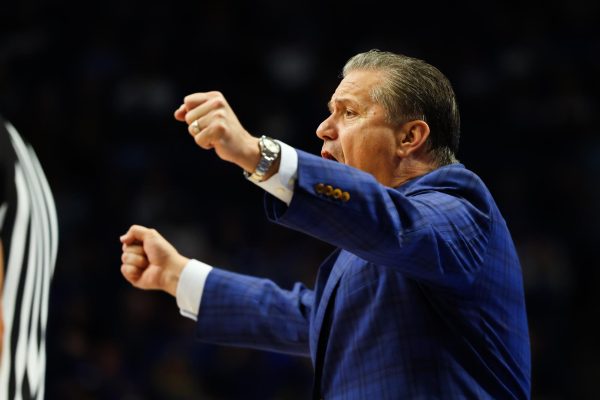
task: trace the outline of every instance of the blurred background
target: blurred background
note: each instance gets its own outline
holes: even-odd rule
[[[136,291],[120,276],[120,236],[133,222],[155,227],[184,254],[230,270],[267,277],[287,288],[300,279],[311,286],[319,263],[332,247],[266,222],[262,208],[262,192],[243,178],[239,169],[196,147],[185,127],[171,116],[187,93],[215,90],[223,92],[244,126],[256,135],[266,133],[304,150],[318,153],[321,143],[313,132],[327,113],[326,104],[338,83],[343,63],[355,53],[376,47],[422,58],[441,69],[454,84],[462,114],[461,161],[485,179],[512,231],[523,264],[533,356],[533,399],[597,398],[600,388],[600,299],[596,290],[599,280],[600,166],[599,103],[600,73],[599,2],[579,0],[533,3],[494,1],[485,4],[478,1],[404,4],[355,1],[287,2],[271,0],[171,2],[160,0],[136,4],[130,1],[79,2],[22,0],[3,4],[0,13],[0,111],[36,149],[56,198],[60,225],[60,246],[51,295],[48,335],[47,399],[307,399],[311,388],[310,361],[276,354],[208,345],[194,340],[194,322],[179,315],[175,301],[164,293]]]

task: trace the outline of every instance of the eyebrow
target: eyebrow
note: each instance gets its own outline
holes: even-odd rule
[[[345,104],[350,103],[351,105],[358,106],[359,104],[358,102],[349,98],[343,97],[334,99],[328,101],[327,106],[330,111],[332,111],[333,107],[333,103],[338,103]]]

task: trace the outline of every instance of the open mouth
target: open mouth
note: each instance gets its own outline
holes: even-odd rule
[[[327,160],[332,160],[338,162],[338,161],[332,154],[327,151],[323,150],[321,153],[322,158],[329,159]]]

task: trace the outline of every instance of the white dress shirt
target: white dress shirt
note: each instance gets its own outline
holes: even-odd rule
[[[213,267],[207,264],[197,260],[191,259],[184,268],[181,274],[176,291],[176,301],[182,315],[197,321],[200,304],[205,283],[208,276]],[[297,177],[298,157],[294,148],[282,142],[278,141],[281,147],[280,164],[278,172],[265,181],[257,183],[253,182],[260,187],[288,205],[289,205],[293,196],[293,192],[295,181]]]

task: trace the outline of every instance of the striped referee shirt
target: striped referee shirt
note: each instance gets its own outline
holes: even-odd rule
[[[45,337],[47,324],[50,285],[55,265],[58,243],[58,230],[56,210],[52,194],[40,164],[31,146],[25,143],[16,130],[10,123],[0,117],[0,238],[4,251],[3,264],[4,270],[4,283],[1,291],[4,328],[2,352],[0,359],[0,399],[43,399],[46,367]]]

